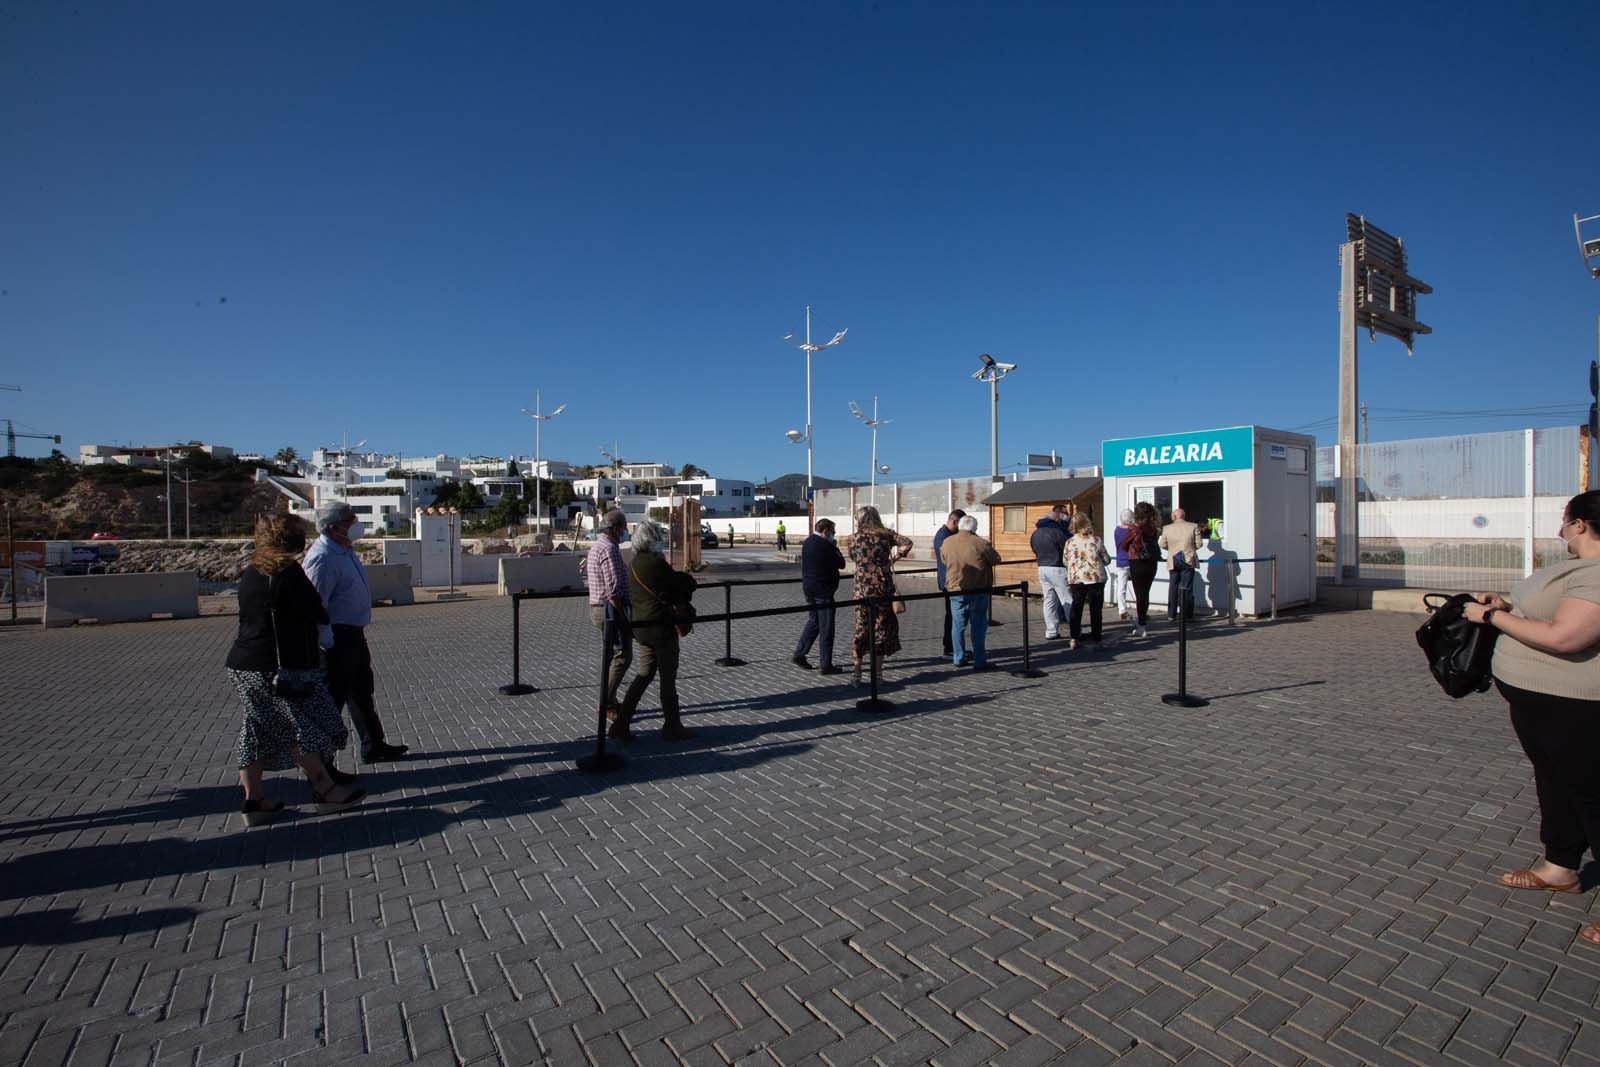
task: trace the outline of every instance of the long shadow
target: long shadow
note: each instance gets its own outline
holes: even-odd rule
[[[191,921],[199,913],[195,908],[171,907],[110,915],[95,919],[80,919],[76,908],[61,908],[35,912],[26,912],[0,918],[0,947],[24,945],[61,945],[109,937],[123,938],[132,934],[147,932]]]
[[[1208,697],[1211,701],[1244,696],[1327,684],[1325,680],[1308,681],[1234,692],[1210,695]]]
[[[182,787],[162,799],[115,810],[42,818],[7,821],[0,829],[0,842],[46,834],[80,831],[115,826],[183,819],[226,813],[237,809],[241,793],[237,786]]]

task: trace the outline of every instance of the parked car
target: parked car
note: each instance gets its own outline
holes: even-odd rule
[[[721,542],[709,523],[702,523],[701,530],[701,548],[718,548]]]
[[[91,541],[111,541],[120,540],[119,536],[113,533],[107,532],[93,532],[90,538]]]

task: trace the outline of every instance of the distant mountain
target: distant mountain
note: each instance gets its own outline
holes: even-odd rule
[[[791,473],[770,480],[767,484],[773,496],[779,500],[803,502],[805,493],[806,477],[803,473]],[[863,483],[813,476],[812,483],[815,487],[821,489],[845,488]]]

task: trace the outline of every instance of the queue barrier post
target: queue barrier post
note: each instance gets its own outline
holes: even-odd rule
[[[626,761],[620,753],[608,751],[606,745],[606,710],[608,678],[611,659],[618,640],[617,625],[612,605],[607,604],[605,610],[597,708],[596,750],[590,755],[578,758],[575,762],[578,770],[587,773],[605,773],[626,766]]]
[[[734,667],[746,665],[746,661],[734,657],[732,651],[732,618],[728,617],[724,618],[725,635],[725,653],[723,657],[713,661],[718,665],[724,667]],[[725,598],[724,615],[728,616],[732,614],[731,599],[732,583],[723,583]]]
[[[857,711],[871,713],[883,712],[893,709],[893,703],[880,697],[881,660],[879,642],[877,635],[877,613],[879,605],[878,599],[869,599],[866,601],[870,655],[870,696],[857,702],[856,707]],[[884,604],[888,610],[892,610],[892,605]]]
[[[1277,617],[1278,583],[1278,558],[1275,553],[1269,557],[1271,566],[1270,618],[1275,621]]]
[[[513,592],[511,599],[513,610],[512,654],[512,682],[499,687],[498,692],[503,695],[527,695],[538,691],[535,686],[523,683],[520,678],[520,610],[521,596]]]
[[[1021,669],[1011,672],[1017,676],[1027,678],[1041,678],[1046,676],[1046,672],[1032,667],[1031,662],[1031,651],[1028,603],[1028,583],[1024,579],[1020,584],[1020,590],[1023,607],[1022,614],[1022,640],[1023,656]]]
[[[1180,580],[1181,584],[1178,596],[1179,609],[1178,672],[1178,692],[1165,694],[1161,698],[1162,702],[1170,706],[1189,708],[1209,706],[1209,701],[1188,693],[1186,686],[1186,651],[1187,621],[1191,611],[1192,567],[1180,572],[1175,572],[1168,578]]]

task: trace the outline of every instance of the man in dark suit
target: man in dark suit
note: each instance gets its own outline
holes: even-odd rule
[[[833,666],[834,628],[834,612],[833,603],[845,561],[834,539],[835,525],[830,519],[821,519],[816,523],[815,532],[808,536],[801,547],[802,590],[811,611],[791,661],[798,667],[809,670],[813,668],[806,658],[814,643],[820,642],[819,672],[826,675],[841,673],[841,668]]]

